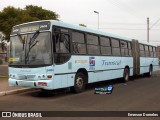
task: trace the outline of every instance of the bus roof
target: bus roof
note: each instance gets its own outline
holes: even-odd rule
[[[139,43],[147,45],[156,46],[157,46],[157,44],[152,42],[147,43],[149,42],[145,41],[143,41],[139,40]]]
[[[52,22],[51,20],[52,24],[58,26],[68,28],[77,30],[86,32],[100,35],[105,36],[116,38],[125,40],[129,41],[133,40],[132,39],[125,37],[117,35],[116,35],[109,33],[104,32],[97,30],[92,29],[85,27],[77,25],[75,25],[63,22],[63,21],[52,20]]]
[[[97,30],[92,29],[85,27],[77,25],[75,25],[63,22],[64,21],[54,20],[39,20],[41,21],[37,21],[29,22],[17,25],[15,26],[23,25],[31,23],[40,22],[46,21],[50,21],[52,25],[53,25],[66,28],[72,29],[80,31],[82,31],[86,32],[100,35],[105,36],[111,37],[113,38],[122,39],[128,41],[132,41],[132,39],[130,38],[125,37],[118,35],[117,35],[110,33],[104,32]],[[139,43],[148,45],[157,46],[157,44],[153,43],[149,42],[151,43],[149,43],[145,41],[138,40],[139,42]]]
[[[17,26],[24,25],[37,22],[50,21],[52,25],[58,26],[71,29],[82,31],[86,32],[100,35],[105,36],[111,37],[119,39],[128,40],[126,41],[131,41],[132,39],[125,37],[117,35],[116,35],[109,33],[104,32],[97,30],[92,29],[85,27],[77,25],[75,25],[63,22],[64,21],[52,20],[39,20],[41,21],[37,21],[29,22],[25,23],[14,26],[15,28]]]

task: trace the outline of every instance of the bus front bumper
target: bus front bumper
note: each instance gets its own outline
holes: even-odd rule
[[[17,80],[10,78],[9,79],[9,86],[16,86],[27,87],[36,88],[40,88],[48,90],[52,90],[53,88],[53,80],[39,80],[35,81],[23,80]]]

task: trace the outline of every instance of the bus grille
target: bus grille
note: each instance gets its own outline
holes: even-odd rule
[[[21,74],[17,75],[17,79],[22,80],[35,80],[36,75],[19,75]]]

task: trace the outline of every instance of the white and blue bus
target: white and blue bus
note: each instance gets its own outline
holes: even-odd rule
[[[124,82],[128,81],[130,76],[136,76],[134,75],[144,74],[151,77],[153,71],[158,70],[158,63],[157,50],[156,46],[148,43],[119,36],[107,33],[89,29],[85,27],[68,24],[60,21],[52,20],[46,20],[42,21],[38,21],[26,23],[14,26],[11,33],[10,38],[10,47],[9,70],[9,86],[25,86],[35,88],[40,88],[46,90],[51,90],[71,87],[73,91],[77,93],[83,91],[86,85],[90,83],[118,78],[123,78]]]

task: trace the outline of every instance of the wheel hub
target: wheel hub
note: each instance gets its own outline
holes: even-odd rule
[[[81,88],[83,85],[83,79],[80,77],[78,77],[76,81],[76,83],[77,87]]]

